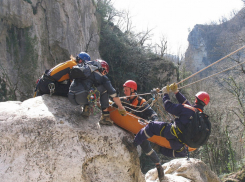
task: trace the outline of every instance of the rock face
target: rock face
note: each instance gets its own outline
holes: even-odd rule
[[[228,21],[224,21],[224,22],[220,24],[206,25],[196,25],[190,33],[188,37],[189,46],[186,52],[185,57],[187,68],[190,71],[194,72],[198,71],[216,61],[222,58],[228,54],[243,46],[244,44],[244,39],[243,39],[245,32],[245,8],[241,9],[232,19]],[[240,56],[244,56],[243,51],[240,51],[239,54],[235,54],[236,59]],[[233,60],[231,58],[230,62]]]
[[[45,70],[69,59],[71,55],[75,56],[82,51],[86,51],[90,54],[92,59],[96,59],[100,57],[98,49],[99,43],[99,27],[96,16],[96,7],[93,0],[10,0],[0,0],[0,7],[0,87],[6,91],[0,94],[6,96],[0,100],[7,100],[11,96],[15,99],[22,100],[29,98],[32,94],[35,83],[38,77],[42,75]]]
[[[201,161],[197,159],[190,158],[190,160],[184,159],[176,159],[169,162],[163,165],[163,167],[165,172],[165,176],[164,181],[169,182],[221,182],[221,180]],[[157,173],[156,169],[149,170],[145,177],[146,181],[147,182],[156,182],[157,180]]]
[[[74,181],[80,182],[97,181],[119,182],[145,181],[140,169],[139,159],[137,155],[137,151],[129,152],[121,141],[123,136],[130,134],[116,126],[100,126],[98,123],[100,114],[92,116],[88,119],[84,119],[81,115],[81,107],[71,106],[67,98],[44,95],[22,102],[16,101],[0,102],[0,170],[1,182],[18,181]]]

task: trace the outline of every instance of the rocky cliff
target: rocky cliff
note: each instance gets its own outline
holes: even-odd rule
[[[100,112],[87,118],[81,117],[81,108],[70,104],[67,98],[55,96],[44,95],[30,99],[23,102],[17,101],[0,102],[0,170],[1,182],[20,181],[51,181],[58,182],[62,181],[85,182],[91,181],[95,182],[99,181],[114,182],[142,182],[146,180],[148,182],[157,182],[158,178],[156,168],[149,171],[144,177],[140,170],[139,156],[136,149],[130,152],[122,142],[123,136],[132,137],[128,132],[116,126],[99,126],[99,122]],[[191,159],[188,161],[185,159],[177,159],[163,165],[165,172],[165,181],[174,182],[184,181],[188,182],[192,181],[197,182],[220,182],[219,178],[201,161],[196,159]]]
[[[14,99],[23,100],[30,97],[32,95],[35,82],[40,75],[47,69],[61,62],[68,60],[71,55],[75,56],[82,51],[87,51],[93,60],[100,57],[98,50],[99,42],[99,28],[96,16],[96,8],[93,0],[10,0],[0,0],[0,6],[0,83],[1,89],[0,96],[0,100]]]
[[[230,21],[225,21],[221,24],[203,25],[196,25],[190,33],[188,39],[189,45],[185,55],[186,62],[188,70],[194,72],[198,71],[216,61],[222,58],[228,54],[243,46],[245,41],[243,37],[244,37],[245,33],[245,9],[241,9]],[[245,55],[241,51],[233,56],[240,57]]]

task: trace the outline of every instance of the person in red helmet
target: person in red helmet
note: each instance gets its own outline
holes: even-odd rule
[[[174,83],[173,85],[167,86],[162,89],[163,94],[163,104],[166,111],[173,115],[177,116],[173,123],[157,122],[151,122],[137,134],[134,140],[134,145],[139,145],[141,142],[154,135],[164,136],[170,143],[172,149],[168,149],[163,147],[159,150],[162,154],[170,157],[182,157],[186,156],[187,152],[187,148],[185,144],[179,141],[178,137],[174,133],[178,130],[183,131],[185,125],[187,125],[194,114],[196,109],[203,113],[204,106],[210,102],[210,97],[208,93],[203,91],[197,93],[196,96],[195,103],[192,107],[189,102],[178,90],[178,86]],[[175,104],[170,101],[169,93],[170,91],[174,92],[177,100],[178,100],[179,104]]]
[[[184,96],[179,92],[178,87],[176,83],[167,86],[162,88],[163,98],[163,104],[166,111],[173,115],[177,116],[174,121],[170,123],[154,121],[149,123],[146,127],[142,128],[136,135],[132,144],[135,147],[142,144],[146,140],[154,135],[165,137],[170,143],[171,149],[166,148],[164,147],[160,147],[160,153],[166,156],[171,157],[183,157],[187,156],[188,147],[185,143],[180,140],[179,136],[178,136],[180,132],[185,131],[186,126],[190,123],[197,110],[202,113],[204,108],[210,101],[210,97],[208,93],[203,91],[199,92],[195,95],[196,97],[195,104],[192,106]],[[175,104],[170,101],[169,95],[170,91],[174,93],[179,104]],[[211,131],[211,126],[209,126],[209,135]],[[188,133],[183,133],[184,136]],[[208,138],[204,141],[205,143]],[[159,178],[161,182],[162,179]]]
[[[113,121],[110,119],[110,115],[108,110],[109,104],[109,96],[110,96],[118,107],[119,112],[122,116],[126,115],[126,111],[124,107],[123,107],[119,98],[117,95],[116,91],[111,84],[111,83],[107,76],[106,76],[109,72],[109,66],[107,62],[103,60],[97,59],[92,64],[96,66],[94,71],[87,77],[89,78],[83,79],[77,78],[73,80],[69,89],[68,98],[71,103],[77,105],[84,105],[83,111],[82,115],[86,117],[90,116],[90,108],[88,100],[88,97],[89,91],[94,89],[98,90],[99,94],[97,97],[99,96],[100,97],[100,101],[102,113],[102,115],[100,119],[100,124],[107,125],[112,125]]]
[[[154,121],[154,120],[158,120],[158,118],[156,112],[147,104],[145,99],[137,95],[137,84],[135,81],[131,80],[127,80],[123,85],[124,93],[127,97],[122,99],[122,101],[125,101],[125,103],[123,103],[134,110],[138,110],[140,112],[131,112],[141,118]],[[144,110],[144,112],[142,112],[140,111]],[[143,107],[138,107],[138,106],[142,106]],[[144,108],[149,108],[147,109]],[[128,103],[130,104],[127,104]]]
[[[133,114],[137,116],[146,120],[157,121],[158,119],[156,112],[150,107],[147,103],[145,99],[137,95],[136,90],[137,92],[137,84],[135,81],[131,80],[127,80],[123,85],[124,89],[124,93],[127,97],[122,99],[122,101],[123,105],[135,110],[139,111],[137,112],[132,111]],[[159,157],[156,153],[152,148],[150,143],[148,140],[144,140],[140,145],[143,151],[155,164],[158,171],[158,173],[159,179],[163,178],[164,175],[162,166],[161,166]],[[127,146],[127,139],[125,138],[124,137],[123,141]]]

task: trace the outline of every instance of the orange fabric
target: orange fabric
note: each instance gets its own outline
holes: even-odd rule
[[[50,72],[50,76],[54,77],[56,79],[58,78],[57,82],[62,82],[62,81],[70,79],[69,74],[69,70],[72,69],[73,66],[77,65],[76,61],[72,60],[68,60],[70,61],[67,61],[63,63],[61,63],[57,65],[53,68],[52,69],[51,74]]]
[[[138,95],[133,101],[131,104],[135,106],[137,106],[139,101],[138,99]],[[140,105],[141,106],[145,101],[146,103],[146,100],[142,98]],[[129,98],[128,100],[130,101]]]

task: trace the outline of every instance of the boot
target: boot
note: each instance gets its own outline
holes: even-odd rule
[[[113,122],[110,118],[110,114],[106,114],[102,113],[102,115],[100,119],[99,123],[103,125],[113,125]]]
[[[157,168],[159,181],[162,182],[164,179],[164,171],[161,165],[162,164],[157,164],[156,167]]]
[[[83,109],[82,116],[87,117],[89,117],[91,113],[91,109],[89,105],[85,105]]]

